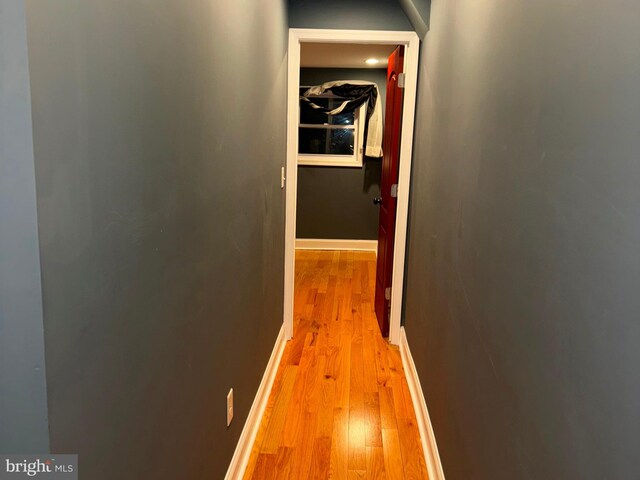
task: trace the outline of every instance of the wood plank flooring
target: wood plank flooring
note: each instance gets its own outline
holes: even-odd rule
[[[373,308],[376,260],[374,253],[337,251],[296,251],[294,338],[288,342],[251,455],[244,479],[302,480],[307,479],[371,479],[380,480],[428,478],[412,403],[398,350],[381,337]]]

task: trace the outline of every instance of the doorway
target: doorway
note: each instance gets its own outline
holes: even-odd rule
[[[401,46],[404,52],[404,72],[403,84],[404,94],[401,102],[402,114],[402,125],[400,131],[400,146],[398,160],[398,177],[393,193],[395,200],[396,218],[394,231],[389,233],[394,245],[390,267],[391,286],[388,293],[388,305],[389,341],[393,344],[399,344],[402,307],[405,250],[407,227],[411,164],[419,40],[414,32],[322,30],[306,29],[290,29],[289,37],[287,147],[286,184],[285,270],[284,315],[285,338],[292,338],[294,323],[294,289],[296,234],[296,212],[298,196],[298,160],[299,146],[301,45],[306,44],[365,44],[391,46]]]

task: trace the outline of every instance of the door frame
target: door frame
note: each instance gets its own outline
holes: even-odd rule
[[[405,49],[404,69],[405,77],[399,170],[391,294],[391,306],[389,340],[391,344],[399,345],[401,338],[401,321],[410,184],[420,40],[415,32],[405,31],[345,30],[321,29],[300,29],[290,28],[289,32],[288,59],[287,106],[287,142],[286,165],[284,285],[284,326],[285,338],[290,339],[293,335],[296,226],[298,127],[299,119],[300,43],[360,43],[394,45],[403,45]]]

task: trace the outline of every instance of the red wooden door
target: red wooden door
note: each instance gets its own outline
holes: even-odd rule
[[[394,240],[396,217],[397,189],[399,162],[400,136],[402,117],[402,111],[403,89],[398,84],[399,76],[403,71],[404,47],[400,46],[389,56],[386,91],[386,103],[384,127],[382,172],[381,183],[381,197],[377,199],[380,206],[375,300],[375,310],[379,325],[383,336],[389,336],[390,299],[392,275]]]

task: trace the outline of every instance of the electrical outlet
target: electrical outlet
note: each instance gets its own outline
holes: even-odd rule
[[[233,418],[233,389],[231,388],[228,393],[227,396],[227,427],[229,426]]]

